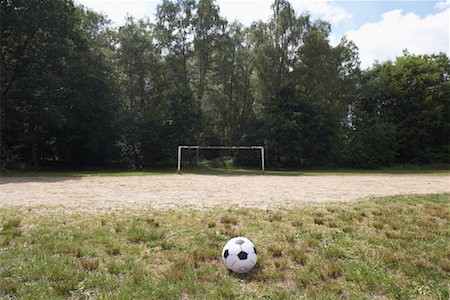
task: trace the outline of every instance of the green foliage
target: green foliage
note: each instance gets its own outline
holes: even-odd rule
[[[319,21],[312,23],[308,15],[296,17],[289,3],[285,1],[276,1],[273,6],[274,14],[268,24],[257,24],[253,30],[257,76],[255,93],[262,108],[262,120],[267,129],[264,139],[268,148],[268,163],[279,165],[324,165],[333,161],[333,145],[339,137],[339,130],[346,115],[346,106],[350,103],[357,77],[359,64],[355,46],[344,39],[335,49],[329,45],[328,38],[330,31],[329,24]]]
[[[117,166],[139,168],[173,165],[176,158],[176,146],[180,144],[260,144],[266,146],[268,167],[319,166],[379,167],[395,163],[448,163],[450,147],[448,139],[450,133],[449,58],[445,53],[417,56],[406,53],[394,61],[377,64],[362,73],[359,67],[358,48],[344,37],[336,47],[330,44],[331,25],[321,20],[312,20],[308,14],[298,14],[287,0],[276,0],[272,5],[273,14],[270,20],[257,22],[248,27],[236,22],[230,24],[221,16],[218,4],[212,0],[166,0],[158,5],[155,23],[128,17],[124,25],[117,28],[112,27],[107,17],[75,4],[72,0],[14,1],[2,0],[1,5],[1,169],[20,169],[28,166],[43,167]],[[257,165],[259,160],[246,152],[233,152],[233,164]],[[218,158],[213,154],[203,154],[208,159]]]
[[[442,53],[434,55],[411,55],[405,52],[404,56],[397,58],[395,62],[388,62],[376,65],[364,73],[361,90],[361,96],[353,104],[352,129],[348,139],[348,151],[357,153],[354,165],[359,165],[365,161],[371,166],[380,165],[385,165],[392,162],[413,163],[431,163],[448,162],[450,145],[448,138],[450,131],[448,116],[450,109],[449,80],[450,62],[448,56]],[[379,153],[377,157],[375,151]]]
[[[113,97],[113,69],[108,59],[108,50],[110,46],[105,37],[108,25],[104,17],[75,6],[69,1],[1,1],[2,41],[1,64],[2,72],[2,116],[1,120],[2,140],[2,161],[3,167],[11,166],[17,160],[37,166],[42,159],[51,160],[64,160],[66,164],[86,165],[91,164],[104,165],[114,159],[114,143],[116,138],[111,120],[115,118],[117,99]]]
[[[350,128],[347,132],[347,136],[345,140],[345,145],[340,154],[341,163],[355,167],[368,168],[390,165],[395,162],[397,154],[398,144],[396,138],[395,126],[391,123],[384,123],[378,120],[374,120],[371,122],[363,123],[362,127]]]

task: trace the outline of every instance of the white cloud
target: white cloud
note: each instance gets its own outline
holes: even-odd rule
[[[110,0],[76,0],[76,4],[81,4],[92,10],[105,14],[113,23],[113,25],[118,26],[125,24],[125,18],[127,14],[132,15],[134,18],[139,19],[146,17],[151,18],[149,19],[154,20],[154,15],[156,11],[155,7],[159,1],[146,1],[142,0],[138,1]]]
[[[153,21],[156,11],[156,6],[161,3],[161,0],[136,0],[132,1],[118,0],[76,0],[76,2],[96,11],[104,13],[113,21],[114,25],[123,25],[127,13],[138,19],[146,17]],[[221,14],[230,22],[237,20],[247,26],[256,21],[262,20],[267,21],[272,15],[271,5],[275,0],[217,0]],[[325,0],[316,1],[292,0],[290,2],[297,13],[301,13],[308,11],[315,18],[325,19],[334,25],[341,22],[351,19],[351,14],[346,11],[335,3]]]
[[[302,13],[308,11],[313,17],[318,18],[329,21],[333,25],[346,21],[350,20],[352,18],[352,14],[348,12],[344,9],[333,2],[327,1],[292,1],[294,7],[297,13]]]
[[[347,37],[354,42],[359,48],[360,59],[363,67],[368,67],[376,60],[381,61],[392,59],[402,54],[402,50],[407,49],[410,53],[419,54],[428,54],[440,52],[449,52],[449,17],[450,9],[448,8],[444,11],[421,18],[413,13],[408,13],[404,14],[400,9],[390,11],[383,14],[381,21],[374,23],[366,23],[358,29],[350,31],[346,33]]]
[[[275,2],[272,0],[246,0],[242,1],[238,0],[218,0],[218,4],[220,8],[221,15],[231,22],[234,20],[238,20],[245,25],[249,26],[252,22],[260,20],[267,21],[272,15],[271,5]],[[328,21],[333,25],[351,19],[352,15],[344,9],[333,2],[325,0],[316,1],[293,0],[289,1],[297,14],[308,12],[315,18],[320,18]]]
[[[162,0],[139,0],[135,1],[115,0],[76,0],[76,2],[98,12],[101,12],[107,15],[114,23],[117,26],[124,24],[125,17],[128,13],[137,19],[147,17],[154,22],[157,4],[161,4]],[[236,0],[218,0],[217,2],[220,8],[220,13],[230,22],[237,20],[247,26],[249,26],[252,22],[260,20],[268,20],[272,14],[271,8],[272,0],[246,0],[242,1]]]
[[[242,1],[234,0],[218,0],[218,4],[220,8],[220,12],[221,16],[225,17],[230,23],[236,20],[247,26],[251,25],[253,22],[261,20],[265,21],[269,19],[272,14],[271,5],[273,1],[261,0],[246,0]]]
[[[332,32],[329,36],[329,42],[331,46],[336,47],[341,41],[341,37],[340,37],[337,35],[333,33]]]
[[[442,10],[447,8],[450,7],[450,0],[446,0],[439,2],[434,5],[434,8],[438,9],[442,9]]]

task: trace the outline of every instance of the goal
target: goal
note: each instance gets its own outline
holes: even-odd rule
[[[178,148],[178,158],[177,173],[181,173],[182,151],[184,149],[194,149],[201,150],[199,149],[220,150],[229,150],[227,149],[236,150],[255,150],[260,151],[261,155],[261,170],[264,174],[265,172],[265,165],[264,150],[264,146],[201,146],[197,145],[195,146],[183,145],[179,145]]]

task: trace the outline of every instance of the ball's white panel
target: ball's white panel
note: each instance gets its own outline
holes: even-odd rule
[[[255,253],[251,253],[249,254],[247,259],[253,263],[253,265],[255,265],[257,261],[257,255]]]
[[[235,242],[234,242],[236,238],[234,238],[230,239],[226,244],[225,243],[224,250],[229,248],[231,245],[235,244]]]
[[[237,244],[233,244],[229,246],[228,250],[230,255],[237,255],[240,251],[241,253],[241,245]]]
[[[238,257],[234,255],[230,256],[228,256],[228,258],[224,260],[224,263],[227,267],[228,268],[232,270],[233,270],[234,265],[239,261]]]
[[[248,243],[245,243],[241,245],[243,251],[249,254],[252,253],[254,253],[254,248],[252,244]]]
[[[233,244],[238,242],[238,240],[240,240],[244,242],[245,243],[249,243],[253,245],[251,241],[245,237],[239,236],[237,237],[235,237],[229,240],[228,243],[233,243]],[[241,242],[239,242],[239,244],[244,244]]]
[[[235,244],[236,240],[240,238],[241,237],[235,237],[231,239],[226,243],[230,245],[232,244]]]
[[[237,260],[231,268],[232,270],[233,271],[237,273],[246,273],[250,271],[253,267],[255,264],[251,262],[251,261],[247,259],[248,260]]]

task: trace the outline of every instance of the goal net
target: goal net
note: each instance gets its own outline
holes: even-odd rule
[[[179,173],[181,172],[183,155],[183,150],[187,149],[196,150],[197,156],[197,160],[198,158],[198,154],[199,150],[252,150],[256,151],[260,153],[260,158],[261,170],[264,174],[265,170],[265,166],[264,147],[262,146],[201,146],[197,145],[193,146],[187,145],[180,145],[179,147],[178,145],[177,162],[178,162],[177,167],[177,172]]]

